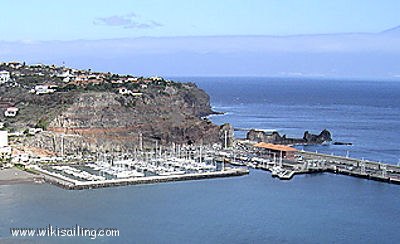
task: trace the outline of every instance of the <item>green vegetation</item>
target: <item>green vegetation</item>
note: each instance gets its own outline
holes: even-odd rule
[[[48,118],[40,118],[38,122],[35,126],[36,128],[40,128],[44,130],[46,130],[48,127],[49,123]]]

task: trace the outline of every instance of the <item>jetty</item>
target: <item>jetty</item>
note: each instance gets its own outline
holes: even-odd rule
[[[295,175],[302,174],[308,174],[325,172],[329,173],[347,175],[367,179],[396,184],[400,184],[400,166],[396,165],[388,164],[366,160],[305,151],[300,151],[288,146],[260,143],[256,144],[241,144],[238,148],[222,151],[216,153],[220,160],[227,162],[233,165],[240,165],[263,170],[270,171],[272,176],[282,180],[291,180]]]

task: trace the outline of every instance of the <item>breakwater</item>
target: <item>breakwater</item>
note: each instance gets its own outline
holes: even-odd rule
[[[258,151],[251,148],[247,148],[243,150],[233,151],[228,151],[221,154],[220,159],[234,165],[242,165],[271,172],[272,176],[284,180],[291,180],[295,175],[302,174],[306,174],[326,172],[330,173],[346,175],[373,180],[396,184],[400,184],[400,166],[371,161],[339,156],[303,151],[297,151],[292,159],[274,158],[264,156]]]

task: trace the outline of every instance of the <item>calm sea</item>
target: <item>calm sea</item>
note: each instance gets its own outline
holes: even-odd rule
[[[44,227],[50,224],[59,227],[71,227],[77,225],[94,228],[107,227],[119,228],[121,236],[117,238],[99,238],[95,240],[105,243],[397,243],[400,237],[400,186],[337,175],[323,174],[296,176],[290,181],[279,181],[263,171],[252,170],[248,176],[194,181],[76,191],[66,191],[50,185],[22,185],[0,186],[0,242],[20,242],[25,239],[10,237],[9,227]],[[228,112],[226,115],[212,118],[216,122],[229,121],[237,127],[275,129],[290,136],[301,136],[306,129],[316,133],[325,128],[331,130],[335,140],[353,142],[353,147],[321,146],[307,149],[344,154],[347,150],[354,156],[397,163],[399,155],[399,126],[400,84],[387,82],[355,82],[304,80],[290,80],[255,78],[182,78],[182,80],[195,81],[211,95],[213,105],[216,110]],[[26,241],[66,243],[77,242],[93,243],[87,238],[32,238]]]
[[[352,81],[307,79],[259,78],[211,78],[182,78],[194,81],[210,95],[214,109],[227,113],[223,116],[212,117],[213,121],[219,124],[229,122],[240,128],[255,128],[276,130],[280,133],[292,137],[302,137],[305,129],[317,135],[324,129],[331,131],[334,141],[351,142],[354,146],[312,146],[304,147],[304,150],[317,151],[326,153],[361,158],[395,164],[400,161],[400,82],[374,81]],[[236,132],[237,136],[245,137],[244,133]]]

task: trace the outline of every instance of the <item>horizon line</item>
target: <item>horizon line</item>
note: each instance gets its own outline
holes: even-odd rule
[[[304,37],[308,36],[312,37],[319,36],[332,36],[355,35],[367,35],[372,36],[389,34],[394,31],[400,30],[400,25],[399,25],[377,32],[335,32],[329,33],[291,34],[282,35],[262,34],[232,34],[210,35],[182,35],[160,36],[147,36],[125,37],[106,38],[90,39],[72,39],[62,40],[58,39],[48,40],[33,40],[29,39],[9,40],[0,40],[0,43],[17,43],[30,44],[50,42],[67,42],[90,41],[108,41],[113,40],[136,39],[141,39],[152,38],[157,39],[180,38],[205,38],[238,37],[250,37],[259,38],[263,37],[274,38],[285,38]]]

